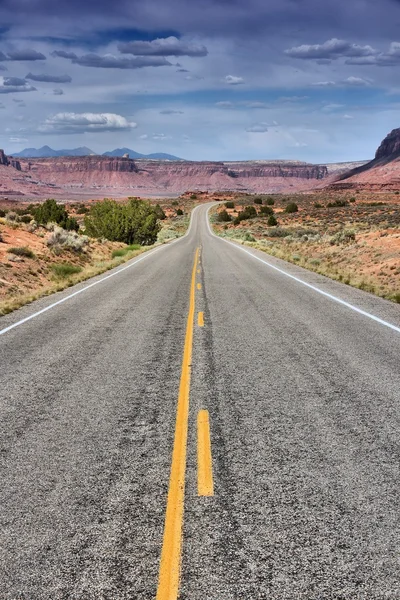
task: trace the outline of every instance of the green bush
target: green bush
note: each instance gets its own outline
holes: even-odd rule
[[[69,217],[64,205],[59,204],[53,199],[48,199],[42,204],[38,205],[32,209],[32,213],[36,222],[41,225],[47,225],[47,223],[55,223],[64,229],[70,231],[77,231],[79,228],[78,222],[75,218]]]
[[[181,210],[180,208],[176,210],[176,215],[178,216],[182,216],[184,214],[182,208]]]
[[[230,209],[234,209],[235,205],[233,201],[228,201],[226,202],[225,203],[225,207]]]
[[[149,202],[142,200],[130,198],[127,204],[122,204],[112,200],[106,199],[93,205],[90,211],[85,217],[85,223],[86,233],[90,236],[98,238],[105,238],[111,241],[118,241],[130,244],[150,245],[156,241],[160,226],[155,209]]]
[[[226,210],[222,210],[222,211],[218,213],[218,218],[217,216],[218,221],[223,222],[228,222],[232,220],[230,215],[229,214]]]
[[[19,221],[26,224],[30,223],[32,219],[31,215],[28,215],[26,214],[19,217]]]
[[[177,200],[173,200],[171,203],[172,206],[178,206],[179,202]]]
[[[262,206],[261,205],[260,211],[260,215],[269,216],[269,215],[273,215],[274,213],[273,209],[269,206],[264,206],[266,205]]]
[[[254,203],[255,204],[262,205],[263,201],[261,197],[255,197],[253,201]]]
[[[348,200],[352,203],[356,202],[356,198],[354,197],[352,197]]]
[[[158,219],[160,220],[164,220],[166,219],[166,215],[165,213],[159,204],[156,204],[156,206],[154,208],[155,213]]]
[[[273,214],[271,214],[268,219],[267,224],[269,226],[276,226],[278,225],[278,221],[277,220]]]
[[[32,258],[36,257],[32,250],[26,247],[13,247],[9,249],[8,248],[8,252],[15,255],[28,258]]]
[[[284,212],[289,214],[293,213],[298,212],[298,206],[296,203],[292,202],[290,202],[285,208]]]
[[[348,205],[347,201],[343,200],[336,200],[333,202],[328,202],[327,207],[331,208],[334,207],[344,207]]]
[[[197,195],[195,194],[191,194],[190,199],[194,200],[197,199]]]
[[[248,206],[244,208],[244,210],[239,212],[238,216],[239,222],[243,220],[249,219],[257,217],[257,212],[255,207],[253,206]]]
[[[0,209],[0,218],[4,218],[6,216],[6,212],[2,209]]]
[[[275,203],[274,199],[272,197],[268,197],[265,202],[265,204],[269,206],[273,206]]]
[[[52,269],[54,275],[59,278],[66,278],[74,274],[76,274],[82,271],[82,268],[79,266],[73,265],[69,263],[61,263],[52,265],[51,269]]]
[[[233,220],[233,225],[235,225],[235,226],[240,224],[240,220],[239,216],[236,216]]]
[[[314,204],[314,208],[320,209],[323,208],[323,205],[317,202],[315,203]]]

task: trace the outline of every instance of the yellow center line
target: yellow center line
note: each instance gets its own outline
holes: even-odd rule
[[[204,325],[204,314],[203,312],[199,312],[198,315],[198,326],[203,327]]]
[[[197,289],[200,290],[201,290],[201,286],[202,287],[200,283],[197,283]]]
[[[209,418],[209,414],[207,410],[200,410],[198,414],[197,423],[197,435],[198,467],[198,496],[213,496],[214,492],[212,468],[212,460],[210,434]]]
[[[175,433],[168,495],[158,584],[156,600],[176,600],[178,595],[179,587],[181,560],[182,532],[184,509],[185,480],[189,406],[190,381],[195,305],[195,276],[199,250],[197,248],[195,256],[191,279],[190,298],[183,357],[177,409]]]

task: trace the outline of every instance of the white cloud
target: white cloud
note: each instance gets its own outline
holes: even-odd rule
[[[239,85],[244,83],[246,81],[241,77],[230,75],[228,75],[224,77],[222,81],[227,84],[232,85]]]
[[[130,122],[124,117],[120,115],[111,113],[77,113],[68,112],[64,113],[58,113],[46,119],[45,123],[39,127],[38,131],[44,133],[73,133],[94,132],[117,131],[129,130],[136,127],[136,123]]]

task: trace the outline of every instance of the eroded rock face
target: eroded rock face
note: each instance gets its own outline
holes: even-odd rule
[[[390,158],[392,155],[394,159],[394,157],[400,155],[400,128],[392,130],[386,137],[382,142],[377,150],[375,155],[375,159]]]
[[[53,194],[103,196],[121,197],[133,195],[170,195],[183,193],[189,189],[227,192],[262,193],[293,192],[307,190],[322,186],[330,178],[326,165],[317,165],[296,161],[253,161],[219,162],[168,161],[143,159],[135,160],[124,157],[93,156],[73,157],[65,157],[19,159],[22,169],[22,173],[32,190],[34,185],[38,194],[50,188],[55,190]]]
[[[8,157],[1,148],[0,151],[0,165],[8,166],[10,165],[16,169],[17,170],[21,170],[21,167],[20,162],[12,157]]]
[[[61,173],[86,172],[95,171],[104,172],[123,172],[136,173],[138,169],[134,161],[128,158],[117,157],[89,156],[87,157],[73,157],[41,158],[30,160],[25,162],[27,170],[31,171]]]

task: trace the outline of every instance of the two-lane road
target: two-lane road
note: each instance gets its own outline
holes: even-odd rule
[[[190,232],[181,240],[135,259],[124,267],[26,307],[0,319],[0,501],[0,600],[92,600],[153,599],[222,600],[266,599],[275,600],[394,600],[400,598],[399,552],[400,536],[400,307],[244,247],[237,247],[210,234],[204,205],[194,211]],[[207,460],[207,444],[211,441],[211,465]],[[203,488],[197,486],[199,463]]]

